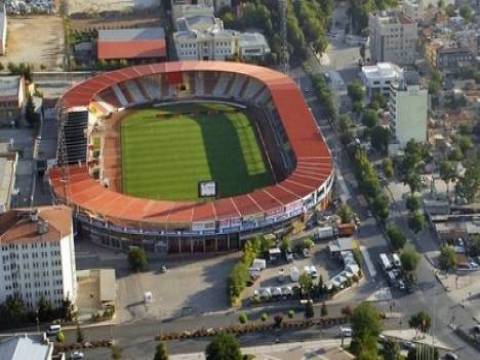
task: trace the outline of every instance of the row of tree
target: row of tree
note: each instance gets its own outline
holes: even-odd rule
[[[62,306],[58,307],[54,307],[52,303],[43,297],[41,297],[36,305],[36,310],[27,307],[21,296],[17,295],[8,296],[4,302],[0,306],[0,317],[2,320],[0,323],[8,327],[21,325],[30,323],[41,322],[50,322],[57,319],[71,321],[74,315],[72,303],[67,299],[63,301]]]

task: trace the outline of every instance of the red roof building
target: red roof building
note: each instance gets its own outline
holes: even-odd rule
[[[97,56],[99,60],[126,60],[130,61],[147,60],[153,60],[157,61],[166,59],[166,46],[164,29],[161,27],[153,27],[149,28],[128,29],[108,30],[100,30],[97,46]]]

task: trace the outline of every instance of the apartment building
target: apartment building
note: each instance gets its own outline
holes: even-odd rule
[[[403,69],[392,63],[377,63],[376,65],[370,66],[363,66],[361,72],[361,78],[363,83],[367,90],[367,95],[370,97],[377,93],[379,93],[385,96],[389,96],[390,94],[391,83],[398,83],[403,81]]]
[[[397,84],[392,84],[389,101],[390,128],[400,147],[403,148],[409,140],[413,139],[418,142],[426,142],[427,138],[428,97],[428,91],[425,89],[421,89],[419,85],[409,85],[402,82]]]
[[[65,298],[75,303],[77,294],[77,288],[72,219],[71,209],[64,206],[49,206],[36,209],[20,209],[12,210],[0,215],[0,302],[4,301],[9,296],[19,294],[30,309],[35,309],[38,302],[42,297],[51,302],[54,307],[60,307]]]
[[[413,64],[416,59],[416,45],[418,37],[417,22],[402,12],[396,11],[391,11],[387,12],[382,12],[374,13],[369,15],[369,39],[371,58],[372,62],[390,62],[402,65]]]
[[[456,42],[445,41],[441,39],[435,39],[425,45],[425,58],[431,67],[441,72],[454,72],[461,67],[468,67],[473,65],[477,62],[473,52],[473,47],[467,47],[459,46]]]

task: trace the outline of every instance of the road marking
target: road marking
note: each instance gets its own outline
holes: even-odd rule
[[[367,268],[369,273],[372,278],[376,276],[377,273],[375,268],[372,262],[369,254],[366,248],[362,246],[361,245],[360,249],[362,253]]]

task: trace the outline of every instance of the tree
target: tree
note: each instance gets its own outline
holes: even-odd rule
[[[421,311],[416,314],[412,315],[409,320],[409,325],[410,327],[418,330],[424,333],[428,332],[431,326],[431,318],[429,314],[424,311]]]
[[[384,194],[378,194],[378,195],[374,197],[372,205],[372,210],[377,217],[379,218],[382,223],[385,223],[389,215],[389,201],[388,197]]]
[[[65,337],[63,331],[59,331],[56,336],[56,341],[60,343],[63,343],[65,339]]]
[[[480,235],[473,235],[470,237],[469,248],[469,255],[473,257],[478,256],[480,256]]]
[[[307,295],[310,295],[313,288],[313,283],[312,279],[310,275],[304,272],[304,273],[301,274],[298,280],[299,285],[303,293]]]
[[[382,350],[383,360],[402,360],[403,358],[401,355],[401,350],[399,345],[397,341],[391,339],[387,339],[387,340],[383,342],[383,348]]]
[[[468,23],[472,21],[475,16],[473,9],[468,5],[466,4],[462,6],[461,6],[459,10],[459,13],[462,18]]]
[[[394,175],[394,171],[393,162],[390,158],[387,158],[383,160],[382,164],[384,173],[387,179],[392,179]]]
[[[365,94],[362,83],[358,80],[354,80],[348,85],[347,90],[348,95],[353,103],[357,101],[361,101],[363,98]]]
[[[456,194],[470,203],[474,202],[480,189],[480,156],[476,155],[478,156],[474,159],[468,161],[465,172],[463,177],[458,180],[455,188]]]
[[[424,228],[426,224],[425,222],[425,218],[423,214],[417,211],[411,214],[408,219],[408,223],[409,227],[414,233],[418,233],[422,231]]]
[[[379,121],[379,117],[377,112],[376,111],[371,109],[363,110],[362,123],[369,128],[373,128],[377,125]]]
[[[76,329],[76,333],[77,343],[83,343],[85,339],[83,332],[80,327],[80,325],[78,321],[77,320]]]
[[[43,322],[52,320],[54,311],[51,302],[46,299],[46,298],[42,296],[38,301],[37,306],[38,315],[39,321]]]
[[[442,87],[442,79],[439,73],[438,72],[434,72],[430,80],[428,88],[428,92],[433,96],[437,96],[439,93]]]
[[[408,172],[404,179],[404,184],[409,186],[412,195],[413,194],[420,190],[422,185],[422,181],[420,175],[416,170],[411,170],[413,171]]]
[[[381,318],[380,314],[372,304],[367,302],[363,302],[354,309],[352,316],[350,320],[353,334],[352,335],[351,351],[357,356],[363,353],[371,353],[376,356],[377,348],[377,341],[382,329]]]
[[[409,194],[411,195],[407,197],[406,202],[406,208],[411,212],[416,212],[420,207],[420,201],[419,197],[413,194]]]
[[[66,298],[62,301],[62,306],[60,310],[61,312],[60,314],[61,318],[67,321],[72,321],[73,318],[75,314],[74,311],[74,307],[70,299]]]
[[[306,237],[308,238],[303,239],[302,244],[302,248],[305,249],[312,249],[314,246],[314,242],[311,237]]]
[[[440,249],[440,253],[438,261],[439,266],[441,270],[447,271],[454,270],[456,266],[457,263],[455,250],[450,246],[446,245],[442,245]]]
[[[141,248],[135,247],[130,250],[128,254],[128,260],[130,267],[132,271],[143,271],[146,267],[148,263],[147,257],[145,251]]]
[[[312,301],[307,301],[305,304],[305,318],[309,319],[314,317],[314,310]]]
[[[461,135],[456,137],[455,142],[458,146],[462,152],[463,155],[465,156],[469,150],[473,148],[473,143],[470,137]]]
[[[365,62],[366,48],[365,44],[362,44],[360,47],[359,52],[363,62]]]
[[[451,161],[449,161],[445,160],[440,163],[439,170],[439,174],[441,179],[446,183],[447,187],[447,196],[449,193],[449,188],[450,182],[455,180],[456,176],[456,168],[455,164]]]
[[[348,204],[344,203],[342,203],[339,207],[337,211],[337,215],[340,217],[342,224],[349,223],[352,221],[354,215],[352,210],[350,206]]]
[[[386,232],[392,246],[395,251],[402,249],[406,242],[406,238],[402,231],[395,225],[390,223],[387,227]]]
[[[25,109],[25,118],[32,128],[38,121],[38,117],[35,111],[35,110],[32,97],[33,96],[27,95],[27,101]]]
[[[352,105],[352,111],[357,114],[361,114],[363,110],[363,105],[361,101],[354,101]]]
[[[9,324],[18,324],[26,321],[27,317],[27,309],[25,304],[23,300],[20,295],[16,294],[12,295],[8,295],[4,303],[0,305],[0,317],[4,323]]]
[[[289,238],[285,237],[282,240],[280,247],[282,251],[286,252],[287,250],[291,249],[291,242]]]
[[[121,359],[121,349],[117,346],[113,345],[111,348],[111,358],[115,360]]]
[[[380,125],[377,125],[372,129],[371,134],[371,143],[372,147],[380,153],[385,155],[388,149],[388,145],[390,136],[390,131],[386,128]]]
[[[400,255],[401,266],[402,270],[407,277],[408,278],[413,280],[415,278],[414,274],[418,266],[420,260],[420,256],[415,249],[411,246],[406,246],[403,250]]]
[[[156,351],[155,353],[154,360],[168,360],[168,355],[165,344],[163,342],[159,342],[156,347]]]
[[[248,320],[248,316],[244,313],[243,313],[239,315],[239,321],[241,324],[245,324]]]
[[[328,310],[326,305],[324,301],[321,306],[321,316],[324,317],[328,315]]]
[[[240,349],[240,345],[236,338],[231,335],[224,332],[220,332],[220,333],[216,335],[207,347],[205,352],[207,360],[242,360],[242,355]]]
[[[281,324],[283,320],[283,316],[280,314],[276,314],[274,317],[274,322],[276,327],[280,327]]]

